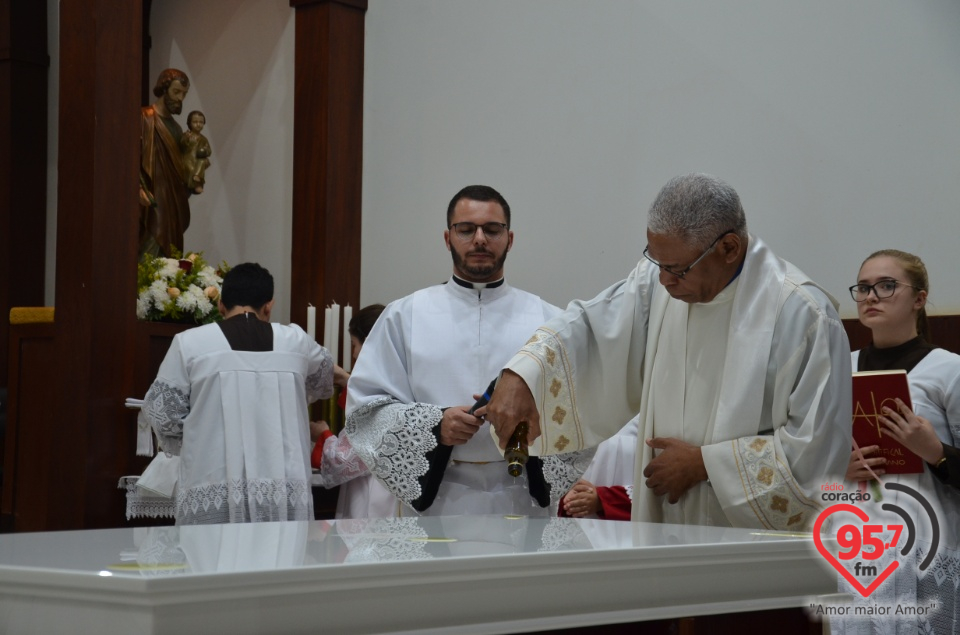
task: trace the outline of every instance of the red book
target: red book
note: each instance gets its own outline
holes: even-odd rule
[[[899,398],[912,409],[906,370],[890,370],[888,371],[866,371],[853,373],[853,437],[860,448],[875,445],[880,447],[879,452],[870,456],[885,456],[888,462],[882,468],[889,474],[921,473],[924,468],[922,459],[893,438],[879,419],[883,407],[888,407],[896,411],[898,407],[894,398]]]

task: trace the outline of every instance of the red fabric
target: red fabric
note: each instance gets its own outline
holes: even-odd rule
[[[346,404],[346,398],[347,392],[346,388],[341,389],[337,402],[338,405],[341,410],[345,410]]]
[[[598,514],[602,518],[610,520],[624,520],[628,521],[631,519],[632,503],[624,487],[620,486],[605,487],[601,486],[596,488],[596,490],[601,502],[602,508]]]
[[[335,435],[330,431],[325,429],[317,440],[311,454],[311,466],[315,469],[320,469],[321,467],[323,452],[323,448],[326,440]]]

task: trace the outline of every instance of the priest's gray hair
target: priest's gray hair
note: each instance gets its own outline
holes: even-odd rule
[[[648,230],[654,234],[678,236],[693,247],[704,250],[724,232],[731,230],[745,240],[747,236],[746,218],[738,194],[729,184],[713,176],[699,173],[694,173],[673,178],[661,189],[648,214]]]

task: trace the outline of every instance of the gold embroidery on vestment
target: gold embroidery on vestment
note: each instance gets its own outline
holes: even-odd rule
[[[754,451],[759,452],[763,449],[767,442],[766,440],[757,438],[749,445]]]
[[[764,466],[758,471],[757,475],[757,479],[765,485],[770,486],[773,479],[774,471],[769,467]]]
[[[554,398],[556,398],[562,388],[562,383],[558,379],[554,378],[551,383],[550,391]]]
[[[565,436],[561,435],[557,440],[554,447],[559,451],[563,452],[564,448],[571,442]]]
[[[789,518],[787,524],[789,526],[802,522],[804,518],[804,514],[801,512]]]
[[[774,495],[771,501],[771,508],[772,510],[786,513],[788,510],[788,500],[782,497]]]
[[[562,426],[567,413],[564,409],[559,406],[557,406],[552,417],[553,421]]]
[[[550,366],[554,366],[556,359],[556,352],[547,346],[546,351],[546,360]]]

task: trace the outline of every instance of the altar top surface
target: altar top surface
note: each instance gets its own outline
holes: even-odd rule
[[[255,632],[265,627],[271,601],[281,602],[284,624],[314,627],[319,597],[326,626],[342,625],[351,632],[448,631],[455,624],[473,624],[472,632],[518,632],[553,619],[572,625],[801,605],[805,597],[834,590],[835,580],[816,553],[810,535],[744,529],[553,518],[467,516],[113,529],[0,535],[0,615],[17,616],[37,608],[34,597],[49,598],[50,606],[30,619],[48,619],[54,605],[67,612],[72,604],[136,615],[143,632],[186,632],[212,614],[224,632]],[[370,611],[370,598],[378,598],[377,610]],[[77,613],[64,615],[76,627]],[[103,625],[102,615],[92,626]]]
[[[776,553],[801,557],[811,551],[812,535],[761,530],[555,518],[532,518],[513,516],[464,516],[306,521],[28,533],[0,535],[0,582],[20,572],[52,572],[151,580],[237,573],[319,569],[376,563],[380,565],[417,561],[439,562],[478,557],[516,562],[518,557],[543,558],[549,554],[589,552],[588,559],[629,558],[631,552],[648,560],[663,556],[712,559]]]

